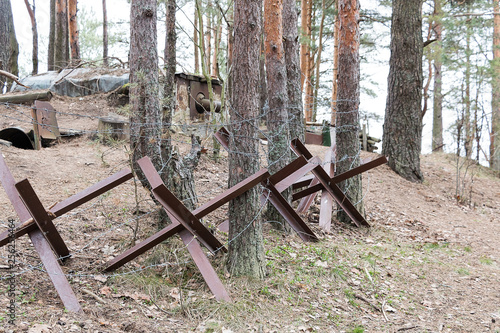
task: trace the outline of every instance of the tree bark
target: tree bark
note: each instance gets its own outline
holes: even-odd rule
[[[195,65],[194,71],[196,74],[200,73],[199,52],[199,42],[198,37],[199,33],[198,14],[198,6],[195,6],[194,19],[194,33],[193,37],[194,55],[194,67]]]
[[[55,29],[54,52],[54,65],[56,69],[61,69],[66,67],[69,63],[70,56],[69,43],[68,16],[67,5],[67,0],[56,0],[56,18]]]
[[[434,49],[436,53],[434,60],[434,69],[435,73],[434,80],[433,107],[433,118],[432,141],[432,152],[442,152],[444,143],[443,138],[443,131],[442,108],[443,99],[442,88],[442,56],[443,52],[442,45],[442,33],[443,29],[442,22],[442,7],[441,0],[434,0],[434,27],[436,42]]]
[[[305,138],[304,118],[302,101],[301,82],[300,59],[300,46],[298,34],[296,0],[283,0],[283,34],[286,69],[287,73],[287,87],[290,139],[299,138],[303,143]]]
[[[10,0],[0,0],[0,69],[10,73],[18,77],[18,59],[19,49],[16,37],[13,20],[12,11]],[[7,91],[12,83],[12,79],[7,79]],[[3,88],[3,83],[0,86],[0,94]]]
[[[285,166],[290,162],[290,155],[289,144],[290,140],[287,107],[287,76],[285,64],[285,59],[283,43],[283,22],[282,11],[283,7],[282,0],[264,0],[265,55],[269,105],[269,111],[267,115],[267,127],[269,135],[268,168],[271,174],[276,172]],[[281,230],[289,230],[288,226],[280,213],[272,205],[268,205],[267,219],[273,222],[273,226]],[[287,191],[283,193],[284,197],[290,199],[291,192]]]
[[[79,38],[79,34],[77,22],[77,0],[68,0],[68,9],[69,27],[69,31],[71,56],[71,60],[73,65],[77,65],[79,63],[80,59]]]
[[[337,106],[338,81],[338,61],[339,53],[338,49],[339,29],[339,19],[338,14],[335,21],[334,30],[334,43],[333,66],[333,75],[332,90],[331,117],[331,125],[336,126]],[[338,0],[336,0],[336,6],[338,11]]]
[[[471,71],[472,67],[471,60],[472,52],[473,52],[471,44],[472,35],[473,33],[471,20],[466,20],[466,34],[465,38],[466,42],[465,59],[465,91],[463,97],[463,102],[465,111],[464,115],[465,143],[464,141],[465,154],[467,158],[471,158],[472,154],[472,148],[474,136],[473,131],[472,119],[471,114]],[[468,13],[471,12],[469,3],[466,3]]]
[[[422,33],[422,0],[394,0],[392,17],[390,70],[388,80],[388,93],[384,123],[383,144],[383,153],[388,157],[388,165],[397,173],[407,180],[418,182],[423,181],[423,175],[420,169],[420,159],[422,128],[421,116],[422,104],[422,84],[423,80],[422,67],[423,44]]]
[[[232,186],[257,172],[259,168],[259,153],[258,146],[259,140],[256,134],[259,103],[258,89],[259,85],[259,65],[262,0],[234,0],[234,38],[232,80],[230,114],[229,186]],[[229,203],[229,240],[229,252],[228,263],[230,273],[234,275],[244,275],[262,279],[265,275],[265,262],[262,231],[262,226],[259,215],[259,189],[254,187]]]
[[[47,59],[48,67],[48,71],[52,71],[56,70],[54,63],[55,58],[54,57],[55,37],[56,15],[56,10],[55,8],[56,4],[56,0],[50,0],[50,23],[49,32],[48,55],[48,61]]]
[[[107,9],[106,0],[102,0],[103,18],[103,63],[104,67],[108,67],[109,66],[108,57],[108,26],[107,13]]]
[[[360,77],[360,63],[359,50],[360,44],[359,23],[359,0],[339,0],[339,12],[338,77],[338,94],[336,126],[337,160],[335,173],[340,174],[358,166],[360,162],[359,123]],[[361,175],[357,175],[339,184],[340,188],[363,215],[362,192],[362,184]],[[337,218],[344,223],[351,220],[344,210],[338,209]]]
[[[32,75],[34,75],[38,73],[38,40],[37,25],[35,15],[35,0],[33,0],[33,4],[32,6],[30,5],[28,0],[24,0],[29,15],[30,17],[32,28],[32,67],[33,65],[32,71]]]
[[[494,0],[494,24],[493,47],[493,64],[492,95],[492,125],[490,137],[490,167],[495,170],[500,170],[500,95],[500,0]]]
[[[157,0],[133,0],[131,4],[130,19],[130,102],[132,114],[130,124],[132,158],[134,171],[145,187],[149,187],[142,172],[135,162],[145,156],[149,156],[157,170],[162,170],[166,160],[162,153],[161,145],[162,135],[162,114],[159,103],[159,87],[156,24],[157,16]]]

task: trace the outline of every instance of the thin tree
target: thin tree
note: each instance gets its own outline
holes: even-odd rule
[[[334,45],[333,64],[333,68],[332,91],[331,114],[331,125],[335,126],[336,124],[337,101],[338,85],[338,58],[339,54],[338,49],[339,24],[338,13],[335,22],[334,27]],[[336,0],[336,4],[337,10],[338,8],[338,0]]]
[[[34,75],[38,73],[38,36],[36,19],[35,14],[35,0],[33,0],[33,5],[30,5],[28,0],[24,0],[29,15],[30,17],[32,28],[32,67],[33,65],[32,71],[32,75]]]
[[[162,114],[159,103],[159,89],[156,22],[157,22],[157,0],[132,0],[130,12],[130,51],[129,55],[130,63],[130,102],[132,114],[130,124],[130,142],[133,162],[141,158],[145,156],[149,156],[158,170],[162,169],[165,161],[162,155],[161,143],[162,139]],[[142,182],[147,186],[144,176],[139,167],[133,163],[134,170]]]
[[[234,185],[258,171],[259,167],[259,152],[258,145],[259,141],[256,131],[258,127],[257,118],[259,111],[259,98],[258,94],[259,80],[259,61],[260,47],[261,21],[262,0],[234,0],[234,41],[232,65],[232,80],[230,114],[230,133],[229,174],[229,186]],[[234,275],[244,275],[259,278],[265,277],[265,262],[262,231],[262,227],[259,216],[259,190],[255,187],[229,202],[229,240],[229,251],[228,264],[230,273]]]
[[[360,79],[360,64],[359,49],[360,45],[359,22],[359,0],[339,0],[339,9],[338,74],[338,95],[336,125],[337,156],[336,173],[342,173],[360,165],[359,126]],[[340,188],[357,207],[359,211],[363,212],[362,197],[362,185],[361,176],[357,175],[339,184]],[[337,216],[338,220],[346,222],[351,220],[343,210],[339,209]]]
[[[304,119],[302,100],[300,62],[300,45],[298,37],[297,15],[296,0],[283,0],[283,39],[285,59],[287,75],[287,89],[290,139],[298,138],[304,142],[305,131],[303,117]]]
[[[423,181],[423,175],[420,169],[420,159],[422,128],[421,114],[422,106],[422,84],[423,80],[422,65],[423,47],[422,30],[422,0],[393,0],[393,14],[392,12],[390,70],[388,78],[388,92],[384,123],[383,144],[383,153],[387,156],[389,166],[397,173],[407,180],[418,182]]]
[[[54,54],[54,66],[57,68],[62,68],[66,67],[69,63],[70,56],[69,43],[68,13],[67,6],[67,0],[56,0],[55,6],[56,16],[55,25]]]
[[[0,0],[0,69],[10,73],[16,76],[18,75],[18,58],[19,50],[14,27],[12,11],[10,0]],[[8,89],[12,81],[7,78],[7,87]],[[3,83],[0,87],[0,93],[3,88]]]
[[[442,9],[442,0],[434,0],[434,11],[433,15],[434,25],[433,31],[434,30],[436,41],[434,48],[435,53],[433,65],[435,74],[434,77],[433,106],[433,116],[432,139],[432,152],[443,152],[443,130],[442,107],[443,102],[442,83],[442,58],[443,54],[442,43],[442,34],[443,30],[442,19],[443,14]]]
[[[267,127],[269,135],[268,168],[271,173],[275,173],[290,162],[290,158],[289,141],[290,143],[288,116],[287,111],[287,76],[283,43],[282,0],[264,0],[265,55],[269,105],[269,110],[267,116]],[[267,220],[278,223],[273,225],[280,229],[287,229],[286,224],[281,214],[273,207],[269,205],[267,213]],[[291,193],[284,193],[285,198]]]
[[[53,71],[57,69],[56,68],[54,62],[55,61],[54,54],[55,37],[56,17],[56,0],[50,0],[50,17],[49,34],[48,53],[48,57],[47,62],[49,71]]]
[[[491,121],[492,125],[490,137],[490,167],[495,170],[500,170],[500,0],[494,0],[494,23],[493,46],[493,69],[492,92],[492,119]]]
[[[108,67],[109,64],[108,59],[108,26],[107,13],[107,9],[106,0],[102,0],[103,20],[103,63],[104,67]]]
[[[74,65],[78,64],[80,60],[79,37],[78,27],[77,20],[77,0],[68,0],[68,17],[69,21],[68,23],[69,35],[70,41],[69,41],[71,53],[71,60]]]
[[[196,74],[200,73],[199,46],[199,40],[198,14],[198,6],[195,6],[194,19],[194,31],[193,36],[194,56],[194,71]]]

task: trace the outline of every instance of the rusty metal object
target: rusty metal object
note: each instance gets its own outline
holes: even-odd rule
[[[310,133],[312,132],[306,132],[305,135],[305,140],[306,144],[321,145],[323,144],[323,138],[322,134]]]
[[[229,133],[225,127],[221,127],[214,135],[215,137],[222,146],[229,152]]]
[[[74,195],[67,199],[60,202],[49,208],[50,213],[58,217],[75,208],[93,199],[115,187],[132,178],[133,176],[132,172],[128,169],[124,169],[113,175],[82,191]],[[29,232],[37,229],[36,223],[34,222],[28,212],[28,216],[21,220],[21,224],[16,227],[15,231],[15,237],[17,238]],[[0,234],[0,247],[6,245],[9,239],[9,232],[6,231]],[[0,171],[4,170],[3,167]]]
[[[318,241],[317,237],[314,233],[301,218],[285,199],[272,183],[268,182],[263,184],[269,192],[267,193],[263,193],[261,199],[269,196],[269,200],[271,203],[285,219],[289,223],[292,228],[299,236],[302,240],[307,241],[313,242]]]
[[[365,219],[354,206],[335,183],[325,170],[320,166],[319,166],[312,170],[312,171],[315,176],[319,181],[322,186],[334,199],[337,203],[347,214],[355,224],[359,227],[363,226],[370,227],[369,223]],[[312,155],[302,143],[300,140],[296,139],[292,141],[292,148],[298,155],[302,155],[308,159],[312,158]]]
[[[270,182],[274,184],[278,184],[279,183],[285,179],[291,174],[295,172],[299,169],[307,165],[307,161],[304,157],[300,156],[298,158],[294,160],[290,163],[282,168],[272,175],[269,179]]]
[[[358,167],[352,169],[348,171],[333,177],[332,180],[335,183],[337,183],[364,172],[381,165],[387,163],[387,159],[385,156],[381,156],[364,164],[362,164]],[[293,194],[293,201],[300,199],[310,194],[321,190],[323,185],[319,184]]]
[[[326,232],[331,232],[331,222],[333,210],[333,199],[327,190],[323,189],[321,195],[320,209],[319,224],[320,228]],[[327,172],[330,177],[333,177],[334,175],[335,166],[334,161],[336,153],[336,145],[334,145],[328,149],[325,155],[323,168]]]
[[[68,311],[75,312],[83,312],[74,293],[52,250],[50,245],[40,230],[36,228],[36,224],[33,224],[33,229],[29,231],[29,236],[34,247],[40,257],[45,269],[65,307]],[[24,221],[30,218],[30,214],[22,202],[15,187],[15,181],[1,153],[0,154],[0,180],[20,220]]]
[[[217,300],[231,302],[231,299],[219,278],[202,249],[198,242],[194,238],[193,234],[185,229],[181,231],[180,230],[179,235],[184,243],[203,277],[212,292]]]
[[[31,185],[27,179],[25,179],[15,184],[15,186],[21,199],[40,230],[41,230],[53,249],[59,256],[64,257],[69,256],[69,250],[63,240],[52,221],[52,217],[46,211]]]
[[[227,190],[217,196],[213,199],[201,206],[196,209],[192,212],[197,218],[201,218],[207,215],[217,209],[231,200],[239,196],[260,183],[266,179],[270,177],[270,175],[266,168],[261,170]]]
[[[134,177],[130,169],[123,169],[115,174],[101,181],[78,193],[74,195],[69,198],[58,203],[50,209],[51,213],[58,217],[75,208],[101,195]]]
[[[181,231],[181,230],[185,229],[179,222],[174,222],[168,226],[145,240],[137,244],[120,255],[106,263],[104,271],[113,271],[139,256],[160,243]]]
[[[203,243],[212,253],[217,253],[218,251],[227,252],[227,249],[220,242],[183,204],[168,190],[164,184],[163,184],[151,190],[156,198],[167,212],[174,216],[176,220],[192,233],[198,237],[199,241]]]
[[[211,252],[215,253],[219,250],[226,252],[227,250],[193,214],[167,189],[151,161],[147,156],[137,161],[138,164],[153,188],[152,193],[167,213],[175,217],[175,219],[196,236]]]
[[[53,107],[49,102],[47,102],[36,100],[34,106],[36,110],[36,114],[39,134],[42,138],[54,140],[60,137],[59,127],[58,126],[55,109]]]

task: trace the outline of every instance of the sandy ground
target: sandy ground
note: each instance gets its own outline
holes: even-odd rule
[[[295,235],[286,236],[264,225],[268,277],[261,282],[232,277],[226,270],[224,255],[210,259],[234,301],[228,304],[216,302],[180,241],[174,237],[111,274],[101,272],[104,262],[128,249],[135,242],[144,239],[156,231],[157,208],[145,190],[131,180],[54,221],[73,256],[65,262],[63,268],[84,310],[84,315],[65,312],[27,236],[17,239],[16,315],[16,327],[9,325],[4,312],[9,302],[6,279],[10,273],[8,269],[0,269],[0,332],[329,332],[500,332],[500,271],[498,250],[500,243],[500,178],[486,168],[458,164],[452,155],[436,154],[422,156],[423,184],[415,184],[403,180],[384,165],[363,174],[365,211],[372,227],[368,230],[333,222],[333,231],[325,235],[316,225],[319,198],[304,218],[319,235],[320,242],[306,245]],[[91,137],[97,127],[97,118],[118,110],[108,107],[102,95],[75,99],[57,97],[51,101],[58,112],[59,127],[88,131],[84,136],[68,139],[39,151],[0,146],[3,155],[16,180],[28,178],[46,208],[129,166],[126,144],[103,145]],[[195,174],[199,204],[206,202],[227,187],[227,154],[223,152],[220,161],[215,163],[208,154],[202,156]],[[28,108],[20,106],[0,106],[0,128],[16,126],[29,129]],[[0,229],[7,230],[8,218],[15,218],[15,214],[4,192],[0,190]],[[227,208],[223,207],[202,220],[212,230],[227,218]],[[0,251],[0,267],[7,265],[7,252],[4,246]],[[176,144],[185,152],[187,138],[176,136]],[[308,146],[314,154],[322,157],[326,147]],[[227,234],[214,230],[220,241],[227,242]],[[457,170],[461,173],[458,182],[462,191],[457,193]],[[362,158],[374,158],[377,154],[363,153]]]

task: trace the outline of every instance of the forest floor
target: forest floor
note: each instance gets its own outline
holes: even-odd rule
[[[73,256],[62,266],[83,308],[83,315],[65,311],[28,238],[24,236],[16,240],[17,258],[16,295],[17,313],[16,326],[9,326],[5,312],[10,300],[7,291],[7,247],[0,248],[0,332],[359,332],[500,332],[500,178],[487,168],[467,164],[446,153],[421,156],[421,165],[425,180],[421,185],[403,180],[384,165],[363,174],[364,206],[371,229],[361,229],[333,221],[331,233],[321,232],[317,226],[318,200],[304,218],[321,239],[316,243],[304,243],[295,234],[287,236],[264,224],[267,277],[260,281],[233,277],[227,269],[224,254],[210,259],[232,299],[231,303],[217,302],[211,294],[180,240],[173,237],[112,273],[102,273],[102,267],[108,260],[129,248],[133,243],[145,239],[156,231],[157,208],[145,190],[131,180],[54,221]],[[0,146],[1,151],[16,180],[29,179],[46,208],[128,166],[126,143],[102,144],[91,135],[97,128],[97,116],[105,116],[112,111],[102,96],[79,98],[56,97],[50,102],[60,113],[58,119],[60,128],[86,130],[88,134],[36,151]],[[203,154],[195,173],[199,205],[226,189],[228,176],[228,155],[223,151],[221,159],[215,163],[209,154]],[[15,126],[29,129],[29,107],[0,106],[0,128]],[[7,229],[7,220],[16,216],[5,193],[0,190],[0,233]],[[227,205],[202,220],[212,230],[226,219]],[[177,132],[175,138],[181,154],[189,150],[188,139]],[[322,157],[326,147],[308,146],[314,153]],[[227,234],[216,230],[216,237],[227,243]],[[377,154],[363,153],[362,158],[375,158]],[[457,170],[461,175],[458,182],[461,192],[457,194]],[[210,148],[211,139],[203,144]]]

